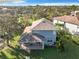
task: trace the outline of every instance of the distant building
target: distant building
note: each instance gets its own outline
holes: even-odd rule
[[[53,46],[56,41],[56,30],[51,21],[47,20],[44,18],[41,19],[36,21],[32,23],[32,26],[26,27],[22,35],[21,34],[20,43],[21,48],[26,50],[27,49],[44,49],[44,45],[51,46]]]
[[[0,16],[16,16],[17,15],[17,11],[13,9],[4,8],[0,8]]]
[[[70,30],[68,31],[72,34],[79,34],[79,16],[78,16],[75,14],[79,12],[79,11],[74,11],[76,12],[71,12],[71,15],[67,15],[58,17],[54,17],[53,19],[53,23],[55,26],[56,23],[63,24],[65,29]]]

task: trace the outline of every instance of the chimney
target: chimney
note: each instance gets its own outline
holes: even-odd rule
[[[79,13],[79,11],[72,11],[71,14],[71,16],[77,16],[77,13]]]
[[[72,11],[71,14],[71,16],[76,16],[76,12],[74,11]]]

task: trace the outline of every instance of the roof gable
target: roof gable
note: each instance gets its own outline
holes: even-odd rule
[[[39,20],[34,22],[31,27],[32,30],[55,30],[55,29],[51,21],[47,20],[44,18],[43,18]]]

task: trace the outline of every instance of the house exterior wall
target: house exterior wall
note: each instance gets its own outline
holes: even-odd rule
[[[22,42],[20,43],[20,45],[23,45],[21,46],[23,48],[26,50],[26,49],[44,49],[44,45],[53,46],[56,41],[56,30],[55,27],[53,26],[52,22],[48,21],[48,20],[41,20],[40,21],[39,20],[33,23],[32,26],[29,27],[26,27],[23,33],[25,33],[27,35],[24,37],[20,38],[23,39],[21,40]],[[31,45],[29,45],[30,42],[33,42],[33,43],[31,43]],[[26,32],[31,31],[29,33]],[[27,45],[25,45],[27,41]],[[29,34],[28,36],[27,34]],[[29,35],[31,35],[30,37]],[[24,40],[23,40],[24,39]]]
[[[77,27],[77,32],[79,32],[79,24]]]
[[[63,21],[53,20],[53,24],[55,25],[56,23],[63,24],[65,23]]]
[[[47,45],[53,45],[54,43],[55,41],[56,43],[56,31],[52,30],[33,30],[32,33],[37,33],[45,37],[46,39],[45,41],[44,39],[44,44]]]
[[[64,28],[68,30],[69,30],[70,33],[73,34],[79,33],[79,28],[78,27],[79,25],[69,24],[71,23],[65,23],[61,21],[57,20],[53,20],[53,24],[55,25],[56,23],[63,24],[64,24]]]
[[[69,23],[65,23],[65,28],[68,29],[71,34],[76,34],[74,33],[79,32],[79,30],[78,25],[71,24]]]

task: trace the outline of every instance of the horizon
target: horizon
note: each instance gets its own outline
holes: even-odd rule
[[[67,6],[74,5],[79,6],[79,0],[12,0],[14,1],[10,0],[0,0],[0,6],[34,6],[38,5],[43,6]]]

